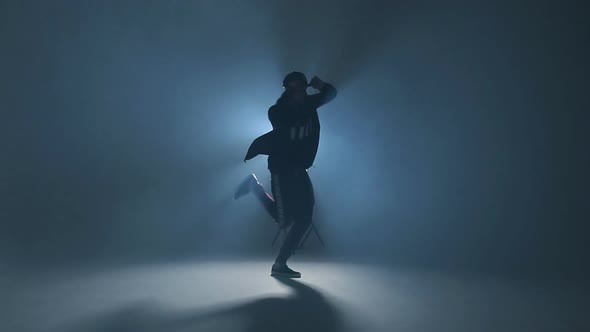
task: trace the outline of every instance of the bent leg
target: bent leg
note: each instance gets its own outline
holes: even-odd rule
[[[260,183],[256,183],[252,188],[252,192],[261,203],[265,209],[269,214],[276,222],[277,219],[277,209],[276,202],[270,194],[266,192],[264,188]]]

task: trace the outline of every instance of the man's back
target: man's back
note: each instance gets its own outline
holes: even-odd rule
[[[312,95],[306,96],[303,102],[299,103],[293,103],[288,100],[279,99],[279,101],[269,109],[268,116],[276,135],[277,146],[269,156],[268,161],[268,168],[273,173],[278,173],[288,171],[295,169],[306,169],[312,166],[316,156],[319,144],[320,132],[320,123],[317,108],[322,105],[332,100],[336,94],[336,89],[327,83],[324,90],[323,88],[320,93]]]

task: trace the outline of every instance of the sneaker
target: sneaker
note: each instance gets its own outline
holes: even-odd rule
[[[253,187],[255,185],[259,183],[258,180],[254,174],[249,174],[239,185],[236,190],[234,195],[234,199],[238,199],[243,196],[249,193]]]
[[[274,263],[271,270],[271,276],[275,277],[296,278],[301,278],[301,273],[293,270],[291,269],[285,264]]]

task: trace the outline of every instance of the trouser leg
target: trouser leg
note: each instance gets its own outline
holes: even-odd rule
[[[312,221],[313,208],[314,204],[314,198],[313,187],[306,171],[295,176],[288,178],[287,186],[282,191],[289,194],[282,198],[286,200],[286,213],[293,218],[293,224],[288,233],[277,257],[276,262],[281,263],[285,263],[289,258],[297,247]]]
[[[290,195],[292,191],[292,180],[289,176],[276,174],[271,174],[271,181],[272,193],[274,198],[275,206],[275,219],[281,226],[286,225],[290,222],[290,216],[287,215],[288,206],[287,205],[290,201]]]
[[[286,263],[300,242],[303,236],[309,227],[311,223],[311,217],[303,219],[299,218],[295,220],[287,235],[278,255],[275,262],[282,263]]]

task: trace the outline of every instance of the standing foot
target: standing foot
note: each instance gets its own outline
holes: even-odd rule
[[[301,278],[301,273],[293,270],[289,268],[286,264],[287,263],[280,264],[282,263],[274,263],[271,270],[271,276],[275,277],[294,278]]]

